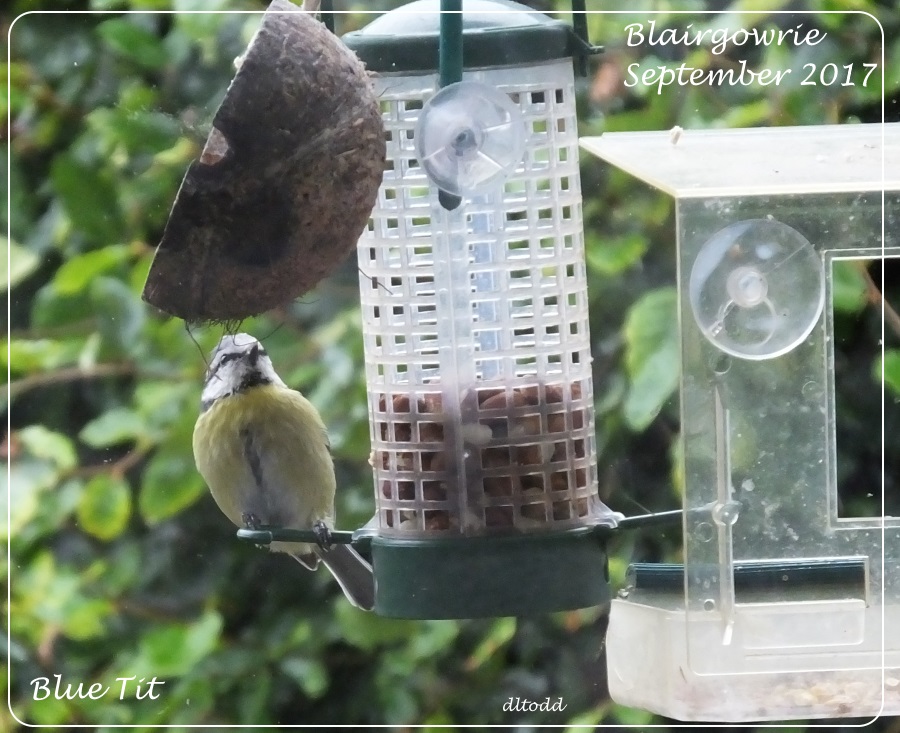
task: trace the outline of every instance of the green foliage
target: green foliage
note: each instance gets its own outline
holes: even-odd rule
[[[623,330],[626,348],[625,357],[625,366],[630,382],[623,408],[626,423],[634,430],[644,430],[656,416],[677,387],[679,374],[679,345],[677,335],[677,291],[673,288],[660,288],[641,296],[632,306],[626,318]]]
[[[613,240],[600,241],[597,237],[586,236],[586,258],[587,264],[591,271],[601,276],[615,276],[638,264],[647,249],[648,242],[638,233],[632,233]]]
[[[20,282],[24,280],[36,270],[40,261],[39,256],[2,235],[3,249],[1,254],[3,266],[7,268],[3,281],[7,289],[14,287]]]
[[[111,245],[73,257],[61,265],[55,275],[53,280],[56,292],[63,296],[76,294],[85,291],[94,278],[111,270],[125,264],[128,258],[128,249],[122,245]]]
[[[102,474],[92,478],[84,487],[77,512],[78,523],[85,532],[101,540],[111,540],[119,536],[126,528],[131,512],[131,495],[128,484],[119,476]]]
[[[836,313],[857,313],[863,309],[867,302],[866,289],[866,284],[860,269],[861,261],[847,260],[835,260],[832,267],[832,307]]]
[[[223,620],[217,612],[207,611],[192,623],[170,623],[159,625],[141,639],[134,659],[125,664],[122,676],[134,676],[138,678],[149,678],[155,675],[162,678],[183,676],[216,648],[223,626]]]
[[[657,717],[611,704],[604,688],[603,609],[530,617],[456,621],[405,621],[364,614],[350,607],[324,572],[305,573],[291,560],[236,542],[232,525],[217,511],[193,465],[191,436],[207,354],[222,333],[213,327],[194,330],[145,306],[139,295],[184,171],[199,149],[259,16],[209,13],[31,14],[17,19],[10,34],[9,93],[0,104],[10,121],[9,233],[0,256],[8,254],[11,332],[2,358],[13,379],[6,395],[11,429],[3,444],[11,468],[0,484],[11,509],[4,535],[13,557],[9,609],[12,709],[29,724],[106,726],[369,723],[386,724],[649,725]],[[583,154],[582,173],[601,486],[609,505],[626,513],[677,507],[684,480],[675,396],[679,376],[673,209],[669,198]],[[662,94],[621,85],[626,65],[671,63],[623,43],[623,27],[657,9],[657,28],[746,26],[751,20],[772,27],[784,2],[732,2],[711,15],[699,0],[675,4],[640,3],[624,15],[589,15],[591,40],[607,47],[580,88],[580,134],[625,130],[832,123],[880,119],[881,83],[896,109],[900,78],[900,13],[888,4],[857,0],[852,7],[877,14],[885,29],[885,69],[867,87],[674,88]],[[372,480],[355,265],[351,264],[301,301],[243,325],[263,338],[281,374],[314,401],[329,427],[341,489],[337,510],[340,528],[357,528],[372,516]],[[880,320],[857,262],[834,263],[834,319],[845,353],[837,371],[852,385],[880,385],[883,363],[872,351],[855,350],[855,334],[880,335]],[[808,48],[769,47],[754,62],[758,68],[867,62],[878,57],[882,33],[869,17],[814,13],[802,21],[828,30],[830,43]],[[611,543],[610,575],[617,589],[632,558],[677,560],[680,538],[674,533],[619,536]],[[261,10],[257,0],[89,0],[90,10]],[[30,680],[58,673],[66,683],[98,683],[112,691],[98,699],[34,700]],[[509,697],[562,697],[565,713],[504,713],[501,708]],[[900,351],[889,341],[883,364],[885,387],[892,400],[900,400]],[[369,22],[368,5],[353,1],[339,21],[345,31]],[[709,68],[724,60],[703,47],[682,53],[688,65]],[[134,697],[138,683],[164,678],[158,699]],[[13,10],[67,9],[74,4],[17,0]],[[0,729],[15,729],[14,720],[0,712]],[[752,435],[739,458],[752,461]],[[568,12],[569,2],[543,3]],[[375,3],[382,10],[402,2]]]
[[[149,69],[156,69],[162,66],[167,60],[167,56],[161,40],[152,30],[142,27],[128,18],[115,18],[101,22],[97,27],[97,31],[106,46],[119,56],[132,60],[142,67]]]
[[[893,401],[900,401],[900,350],[896,349],[889,349],[884,351],[883,357],[876,360],[873,367],[873,376],[876,381],[880,383],[882,379],[885,387],[893,397]]]
[[[119,240],[124,234],[124,224],[113,177],[110,172],[96,167],[96,160],[80,160],[74,156],[65,155],[56,159],[51,169],[50,180],[59,203],[71,227],[83,234],[88,242],[101,243]]]
[[[151,458],[144,472],[139,497],[139,508],[142,518],[151,526],[177,514],[191,505],[201,497],[206,488],[203,482],[193,470],[193,458],[190,452],[179,446],[173,446],[167,449],[162,449]]]

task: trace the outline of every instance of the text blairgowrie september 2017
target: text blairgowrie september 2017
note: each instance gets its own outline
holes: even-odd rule
[[[731,46],[817,46],[828,34],[815,28],[805,29],[802,22],[791,28],[759,28],[745,29],[707,28],[695,30],[690,23],[683,29],[668,28],[658,31],[654,20],[645,23],[633,23],[625,26],[626,46],[633,47],[646,45],[652,48],[669,45],[686,46],[701,46],[709,44],[712,55],[720,55]],[[635,61],[627,67],[627,77],[623,84],[629,88],[641,85],[652,88],[660,95],[667,86],[760,86],[779,85],[792,74],[792,69],[767,69],[753,70],[746,60],[723,62],[722,68],[701,68],[688,66],[685,62],[675,67],[667,65],[647,66]],[[867,86],[871,74],[879,66],[873,63],[837,65],[833,63],[805,63],[798,74],[800,86]]]

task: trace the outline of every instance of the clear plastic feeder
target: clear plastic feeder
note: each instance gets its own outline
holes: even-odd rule
[[[506,175],[487,181],[442,182],[441,187],[463,196],[460,207],[447,212],[438,200],[438,188],[423,168],[415,132],[422,110],[439,90],[437,74],[375,79],[388,133],[388,168],[368,230],[359,242],[362,306],[379,533],[398,536],[463,535],[570,528],[610,521],[611,514],[598,499],[587,297],[572,64],[568,58],[527,69],[488,69],[465,72],[461,90],[488,87],[504,99],[486,112],[505,128],[499,141],[509,149],[514,121],[525,130],[524,143]],[[457,128],[448,124],[428,130],[456,135]],[[477,120],[481,97],[468,106]]]
[[[838,509],[834,328],[831,305],[838,283],[831,278],[832,264],[846,259],[900,257],[900,125],[870,125],[685,131],[675,142],[669,132],[609,134],[581,141],[585,148],[672,196],[676,202],[679,269],[684,517],[683,565],[633,564],[627,588],[612,602],[607,640],[609,690],[614,701],[684,720],[745,721],[900,714],[900,518],[888,516],[842,517]],[[872,414],[872,450],[878,451],[880,414]]]

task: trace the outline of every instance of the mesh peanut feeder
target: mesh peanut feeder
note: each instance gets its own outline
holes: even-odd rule
[[[415,2],[344,38],[373,71],[386,131],[388,163],[372,216],[358,247],[377,519],[372,551],[378,577],[377,612],[396,616],[439,617],[521,614],[591,605],[606,600],[605,555],[597,530],[615,525],[614,515],[598,499],[590,350],[572,58],[579,41],[568,26],[511,2],[466,2],[458,40],[467,64],[453,80],[454,38],[446,28],[460,17],[442,19],[434,2]],[[441,73],[427,64],[441,56]]]

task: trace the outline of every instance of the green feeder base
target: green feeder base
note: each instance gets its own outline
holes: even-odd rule
[[[381,616],[416,619],[441,619],[532,615],[604,604],[610,601],[604,527],[584,527],[559,532],[493,537],[462,537],[431,539],[410,539],[374,536],[371,541],[372,558],[377,578],[375,612]]]

